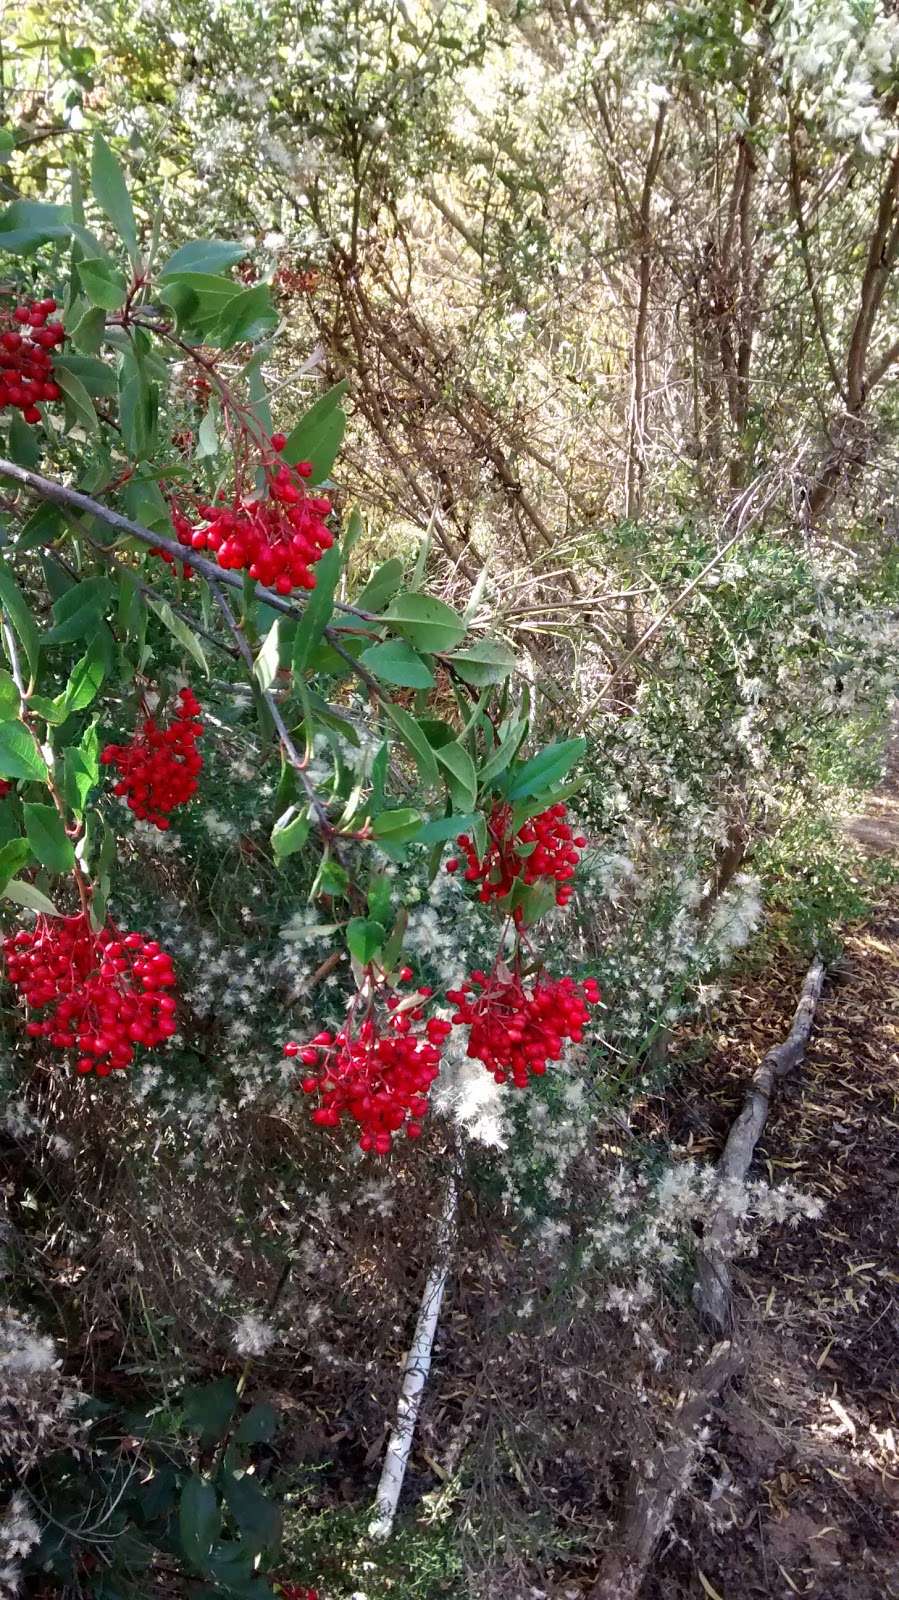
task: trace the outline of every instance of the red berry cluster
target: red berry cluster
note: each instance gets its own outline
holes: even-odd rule
[[[17,306],[11,315],[13,326],[0,333],[0,410],[8,407],[20,409],[24,421],[33,424],[42,420],[38,405],[41,401],[54,401],[60,398],[61,390],[53,378],[53,364],[50,352],[66,338],[61,323],[48,321],[49,315],[57,309],[57,303],[52,297],[41,300]]]
[[[292,1582],[278,1581],[276,1585],[276,1592],[286,1600],[319,1600],[319,1593],[316,1589]]]
[[[0,780],[0,798],[5,798],[13,790],[14,786],[12,782],[8,780]]]
[[[46,1019],[26,1024],[30,1037],[47,1039],[53,1049],[78,1049],[77,1071],[104,1077],[131,1064],[137,1044],[151,1047],[176,1033],[174,988],[175,980],[171,957],[154,941],[137,932],[122,934],[111,924],[95,932],[84,912],[66,918],[38,916],[33,931],[23,930],[6,938],[3,944],[7,976],[29,1008],[47,1011]]]
[[[201,708],[192,690],[187,686],[179,692],[176,714],[167,728],[160,728],[155,719],[149,715],[127,745],[109,744],[101,753],[100,760],[103,765],[114,765],[121,775],[113,790],[116,795],[126,799],[129,807],[139,819],[149,821],[162,831],[170,828],[169,815],[175,808],[188,802],[198,789],[197,778],[204,764],[195,744],[204,731],[199,717]]]
[[[482,859],[478,855],[476,845],[468,835],[459,835],[457,843],[467,862],[463,878],[470,883],[480,883],[478,898],[483,904],[507,896],[518,878],[529,886],[543,879],[556,882],[555,900],[560,907],[567,905],[573,892],[572,880],[579,861],[579,852],[588,844],[584,835],[575,835],[566,821],[567,809],[563,802],[558,802],[528,821],[514,834],[510,833],[512,809],[506,802],[496,802],[488,820],[488,848]],[[458,857],[448,860],[447,872],[456,873],[461,864]],[[517,923],[523,920],[523,909],[519,906],[513,914]]]
[[[223,494],[216,503],[198,505],[199,524],[192,523],[180,508],[174,507],[172,518],[179,544],[197,551],[210,551],[224,570],[245,570],[252,579],[286,597],[295,589],[315,589],[314,565],[334,542],[334,536],[324,523],[331,510],[329,499],[308,494],[303,481],[313,473],[310,462],[301,462],[294,468],[283,462],[267,470],[264,494],[251,498],[237,496],[228,503]],[[271,440],[275,452],[284,448],[287,437],[277,433]],[[175,557],[159,549],[156,553],[172,564]]]
[[[423,1006],[391,996],[386,1003],[388,1017],[379,1019],[372,1010],[355,1029],[351,1020],[336,1035],[324,1030],[303,1047],[291,1042],[284,1046],[285,1056],[298,1058],[309,1071],[299,1085],[306,1094],[318,1094],[320,1102],[312,1114],[312,1121],[322,1127],[337,1127],[345,1114],[355,1120],[361,1130],[358,1142],[362,1150],[388,1155],[395,1133],[404,1128],[407,1138],[416,1139],[422,1134],[421,1120],[428,1111],[427,1095],[439,1072],[440,1052],[451,1030],[451,1023],[432,1017],[415,1033],[412,1026],[424,1022]],[[417,991],[422,1000],[432,992],[426,985]]]
[[[560,1060],[564,1039],[580,1043],[589,1015],[588,1007],[599,1002],[600,993],[595,979],[589,978],[579,985],[571,976],[559,979],[543,978],[528,992],[518,974],[491,975],[475,970],[459,989],[447,991],[447,999],[458,1007],[452,1023],[470,1027],[467,1056],[482,1061],[500,1085],[510,1079],[515,1087],[526,1087],[530,1075],[544,1076],[548,1060]]]

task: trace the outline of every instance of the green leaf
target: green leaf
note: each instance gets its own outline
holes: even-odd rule
[[[434,677],[426,662],[404,640],[393,640],[368,647],[360,656],[360,663],[381,680],[400,686],[420,689],[434,687]]]
[[[447,817],[433,819],[425,824],[416,837],[416,842],[428,844],[443,843],[450,839],[456,839],[460,834],[471,833],[478,821],[479,813],[463,814],[456,812]]]
[[[503,682],[516,667],[516,656],[511,647],[501,640],[485,638],[472,643],[467,649],[453,654],[450,659],[455,670],[463,680],[477,687]]]
[[[67,353],[63,356],[54,355],[54,371],[67,370],[80,378],[87,393],[93,397],[113,397],[117,391],[117,382],[115,370],[106,362],[96,359],[91,355],[80,355]]]
[[[23,907],[41,914],[57,916],[62,915],[52,901],[33,885],[12,877],[3,891],[4,897]]]
[[[19,718],[21,706],[19,691],[10,673],[0,669],[0,722]]]
[[[7,164],[11,153],[15,150],[16,144],[15,134],[10,128],[0,128],[0,163]]]
[[[212,1484],[193,1473],[182,1488],[179,1509],[179,1528],[182,1550],[188,1561],[196,1568],[204,1570],[221,1526],[221,1515],[216,1494]]]
[[[54,602],[52,609],[56,625],[46,634],[47,641],[54,644],[72,641],[91,633],[96,627],[107,607],[113,592],[113,586],[109,579],[102,577],[93,577],[82,580]]]
[[[24,649],[32,677],[37,676],[40,653],[40,636],[28,604],[17,583],[2,557],[0,557],[0,605],[7,613],[13,629],[18,636]]]
[[[417,648],[427,653],[452,651],[464,640],[466,629],[462,620],[451,608],[435,598],[418,593],[404,592],[394,597],[384,614],[384,620],[389,623],[393,631],[400,633]]]
[[[372,820],[372,833],[375,838],[393,844],[407,842],[415,837],[422,823],[422,818],[418,812],[409,808],[395,808],[381,813]]]
[[[344,435],[346,420],[340,402],[348,387],[348,380],[341,380],[318,399],[299,421],[289,435],[282,456],[289,465],[308,460],[312,464],[311,485],[317,484],[329,477]]]
[[[242,290],[226,303],[210,336],[211,340],[224,349],[239,343],[254,341],[273,331],[279,321],[279,316],[273,305],[269,285],[262,283]]]
[[[148,604],[163,624],[178,642],[192,657],[208,678],[210,674],[208,662],[202,646],[198,638],[185,622],[173,611],[167,602],[148,598]]]
[[[79,817],[83,815],[88,798],[99,781],[99,741],[95,722],[90,723],[77,747],[68,747],[63,753],[63,793],[67,804]]]
[[[64,396],[67,421],[69,427],[77,425],[81,426],[87,434],[97,436],[100,431],[99,420],[90,397],[82,381],[71,369],[61,368],[54,370],[54,377]]]
[[[127,285],[123,274],[110,262],[101,258],[92,258],[78,262],[77,272],[85,293],[93,305],[108,311],[118,310],[122,305],[127,293]]]
[[[267,691],[275,681],[279,669],[280,651],[280,638],[281,622],[277,618],[269,630],[254,663],[254,675],[262,691]]]
[[[385,872],[373,871],[370,878],[367,893],[367,901],[369,916],[376,922],[386,926],[389,917],[392,897],[390,881]]]
[[[508,800],[517,800],[541,793],[562,779],[586,750],[586,739],[579,738],[550,745],[528,761],[510,769],[501,788]]]
[[[397,592],[402,584],[404,576],[404,564],[397,556],[387,560],[375,570],[352,604],[359,609],[373,613],[379,613],[383,607]]]
[[[403,742],[411,752],[423,784],[427,787],[437,786],[439,775],[436,758],[427,738],[419,725],[413,717],[401,707],[385,700],[384,709],[386,714],[394,724]]]
[[[65,690],[62,695],[56,697],[55,704],[65,717],[77,711],[84,710],[93,702],[103,682],[106,673],[107,655],[105,640],[99,635],[92,640],[86,653],[76,663],[72,670]]]
[[[80,316],[73,323],[71,330],[71,341],[75,348],[89,356],[95,356],[102,343],[105,330],[105,313],[101,307],[88,305]],[[60,363],[55,361],[54,365],[57,370]]]
[[[9,881],[31,857],[31,847],[26,839],[16,838],[9,840],[0,847],[0,887],[5,889]]]
[[[198,1434],[203,1442],[218,1440],[224,1435],[238,1402],[237,1390],[232,1378],[224,1377],[207,1384],[190,1386],[185,1389],[182,1404],[184,1425],[190,1432]]]
[[[523,719],[513,723],[508,731],[503,737],[498,747],[479,769],[479,783],[485,787],[508,767],[520,746],[527,730],[527,724]]]
[[[275,823],[271,836],[271,845],[277,862],[281,862],[300,849],[305,844],[310,832],[310,822],[305,805],[301,808],[295,805],[289,807]]]
[[[310,594],[301,620],[297,626],[293,649],[293,670],[299,674],[306,670],[309,654],[322,637],[333,611],[333,598],[341,568],[341,553],[338,545],[334,544],[326,551],[316,566],[316,587]]]
[[[17,721],[0,722],[0,777],[8,779],[26,779],[39,782],[47,782],[47,769],[36,742],[30,731]]]
[[[473,761],[467,749],[459,741],[439,747],[435,752],[437,761],[446,771],[448,785],[453,804],[462,810],[469,811],[473,809],[477,794],[477,778]]]
[[[23,806],[25,829],[28,841],[37,860],[52,873],[59,874],[70,872],[75,864],[75,853],[73,844],[66,834],[62,820],[54,806],[27,802]]]
[[[136,264],[139,255],[136,220],[122,171],[116,157],[98,130],[94,135],[91,166],[91,184],[94,198],[125,244],[132,262]]]
[[[240,1532],[242,1545],[255,1555],[265,1551],[275,1552],[281,1538],[281,1516],[277,1505],[266,1497],[253,1476],[245,1472],[239,1476],[233,1473],[224,1474],[222,1483],[226,1504]]]
[[[18,254],[29,254],[45,242],[68,239],[73,231],[67,208],[42,202],[18,200],[13,202],[0,217],[0,251]]]
[[[24,523],[15,545],[16,551],[28,551],[53,542],[64,529],[64,522],[60,510],[48,502],[41,502]],[[35,641],[39,637],[35,628]],[[6,603],[0,597],[0,604]]]
[[[215,274],[220,273],[247,255],[246,247],[239,243],[211,239],[189,241],[178,248],[166,261],[159,270],[160,279],[176,273],[189,272],[199,274]]]
[[[243,1416],[234,1434],[235,1442],[240,1444],[267,1443],[273,1440],[277,1431],[277,1414],[272,1406],[267,1402],[258,1402]]]
[[[27,424],[17,409],[11,416],[8,442],[9,454],[17,465],[30,469],[37,467],[41,459],[41,449],[40,436],[31,425]]]
[[[358,917],[350,920],[346,929],[346,942],[351,956],[363,967],[367,966],[375,957],[383,945],[386,935],[386,928],[379,922],[372,919]]]

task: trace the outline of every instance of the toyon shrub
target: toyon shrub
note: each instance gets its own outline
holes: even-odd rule
[[[78,1050],[77,1071],[104,1077],[133,1063],[136,1046],[153,1047],[176,1033],[173,962],[156,941],[138,932],[120,933],[111,923],[95,932],[85,911],[69,917],[39,915],[32,930],[21,930],[3,940],[7,977],[28,1009],[45,1013],[41,1020],[30,1020],[25,1028],[30,1037],[45,1039],[54,1050]]]
[[[421,1001],[433,992],[426,987],[419,990],[416,1001],[390,996],[385,1003],[386,1015],[378,1015],[372,1005],[363,1020],[357,1024],[351,1012],[345,1027],[335,1034],[322,1030],[305,1046],[291,1042],[284,1046],[285,1056],[298,1058],[307,1071],[298,1088],[319,1099],[311,1119],[320,1127],[337,1127],[345,1116],[358,1123],[360,1149],[388,1155],[395,1134],[401,1130],[414,1141],[422,1134],[422,1120],[428,1109],[428,1094],[439,1073],[441,1051],[451,1030],[451,1023],[437,1018],[425,1019]]]
[[[564,803],[558,802],[526,822],[515,832],[511,832],[512,806],[504,802],[496,802],[487,821],[488,847],[483,857],[479,857],[475,843],[466,833],[458,836],[457,843],[465,858],[464,881],[479,886],[478,899],[483,903],[505,899],[519,879],[528,887],[543,880],[555,884],[555,903],[561,907],[567,905],[573,892],[573,878],[587,840],[583,835],[575,835],[566,820],[567,809]],[[447,862],[446,870],[451,874],[458,872],[462,862],[457,856]],[[523,920],[522,907],[516,907],[512,913],[517,923]]]
[[[106,745],[100,756],[101,764],[115,767],[121,776],[113,789],[139,819],[149,821],[161,830],[169,829],[171,812],[189,801],[196,792],[203,761],[195,746],[203,731],[200,703],[188,686],[179,692],[176,712],[168,727],[163,728],[149,715],[127,745]]]
[[[62,324],[47,320],[57,308],[56,300],[50,297],[37,301],[26,302],[17,306],[6,318],[9,324],[0,334],[0,409],[17,408],[26,423],[33,424],[41,421],[40,402],[60,400],[62,391],[53,377],[52,351],[63,342],[66,336]]]
[[[545,1075],[547,1062],[560,1060],[564,1040],[580,1043],[589,1017],[589,1007],[598,1003],[601,995],[595,979],[589,978],[579,985],[572,977],[538,979],[529,991],[519,974],[499,968],[491,975],[476,969],[458,989],[447,991],[447,999],[457,1007],[452,1023],[470,1027],[467,1056],[482,1061],[499,1085],[510,1080],[515,1087],[526,1088],[530,1077]]]

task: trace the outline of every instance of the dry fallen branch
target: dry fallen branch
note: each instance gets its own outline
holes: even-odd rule
[[[699,1373],[694,1387],[680,1401],[671,1434],[657,1447],[651,1459],[632,1471],[623,1520],[615,1546],[606,1554],[589,1600],[636,1600],[654,1552],[673,1515],[678,1499],[687,1490],[702,1451],[701,1425],[728,1381],[740,1374],[746,1358],[729,1339],[717,1344]],[[743,1106],[730,1132],[717,1169],[722,1182],[741,1181],[746,1176],[766,1119],[775,1083],[803,1061],[823,981],[824,965],[817,957],[807,973],[788,1039],[768,1052],[754,1075]],[[706,1234],[694,1296],[703,1314],[720,1329],[731,1326],[731,1277],[727,1260],[734,1219],[724,1206],[719,1207]]]
[[[754,1075],[740,1113],[732,1126],[718,1166],[718,1175],[723,1185],[741,1182],[746,1176],[767,1117],[772,1093],[777,1080],[785,1076],[803,1061],[823,981],[824,966],[817,956],[806,976],[789,1035],[785,1041],[768,1052]],[[735,1228],[735,1218],[725,1205],[719,1205],[706,1233],[700,1254],[695,1296],[700,1313],[719,1331],[724,1331],[731,1322],[731,1277],[729,1265],[729,1245]]]
[[[406,1361],[397,1410],[397,1418],[388,1444],[372,1517],[368,1530],[371,1538],[385,1541],[391,1534],[405,1474],[424,1387],[430,1370],[433,1346],[454,1246],[459,1198],[458,1174],[452,1170],[447,1180],[442,1211],[438,1225],[435,1255],[425,1286],[414,1336]]]

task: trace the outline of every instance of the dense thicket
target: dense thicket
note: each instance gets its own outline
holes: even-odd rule
[[[896,263],[899,258],[899,25],[887,7],[826,0],[723,4],[470,3],[66,0],[53,11],[8,5],[0,85],[0,516],[0,873],[4,888],[4,1245],[9,1286],[0,1339],[0,1573],[36,1593],[261,1595],[315,1583],[331,1596],[509,1593],[615,1543],[625,1477],[664,1432],[671,1397],[710,1344],[690,1301],[697,1233],[723,1203],[739,1219],[730,1248],[748,1250],[761,1226],[815,1222],[817,1197],[753,1180],[726,1194],[713,1168],[633,1132],[636,1109],[666,1082],[670,1038],[715,999],[744,948],[833,954],[866,886],[839,819],[876,771],[896,665]],[[386,1556],[365,1535],[401,1362],[419,1306],[446,1281],[450,1299],[413,1454],[399,1546]]]

